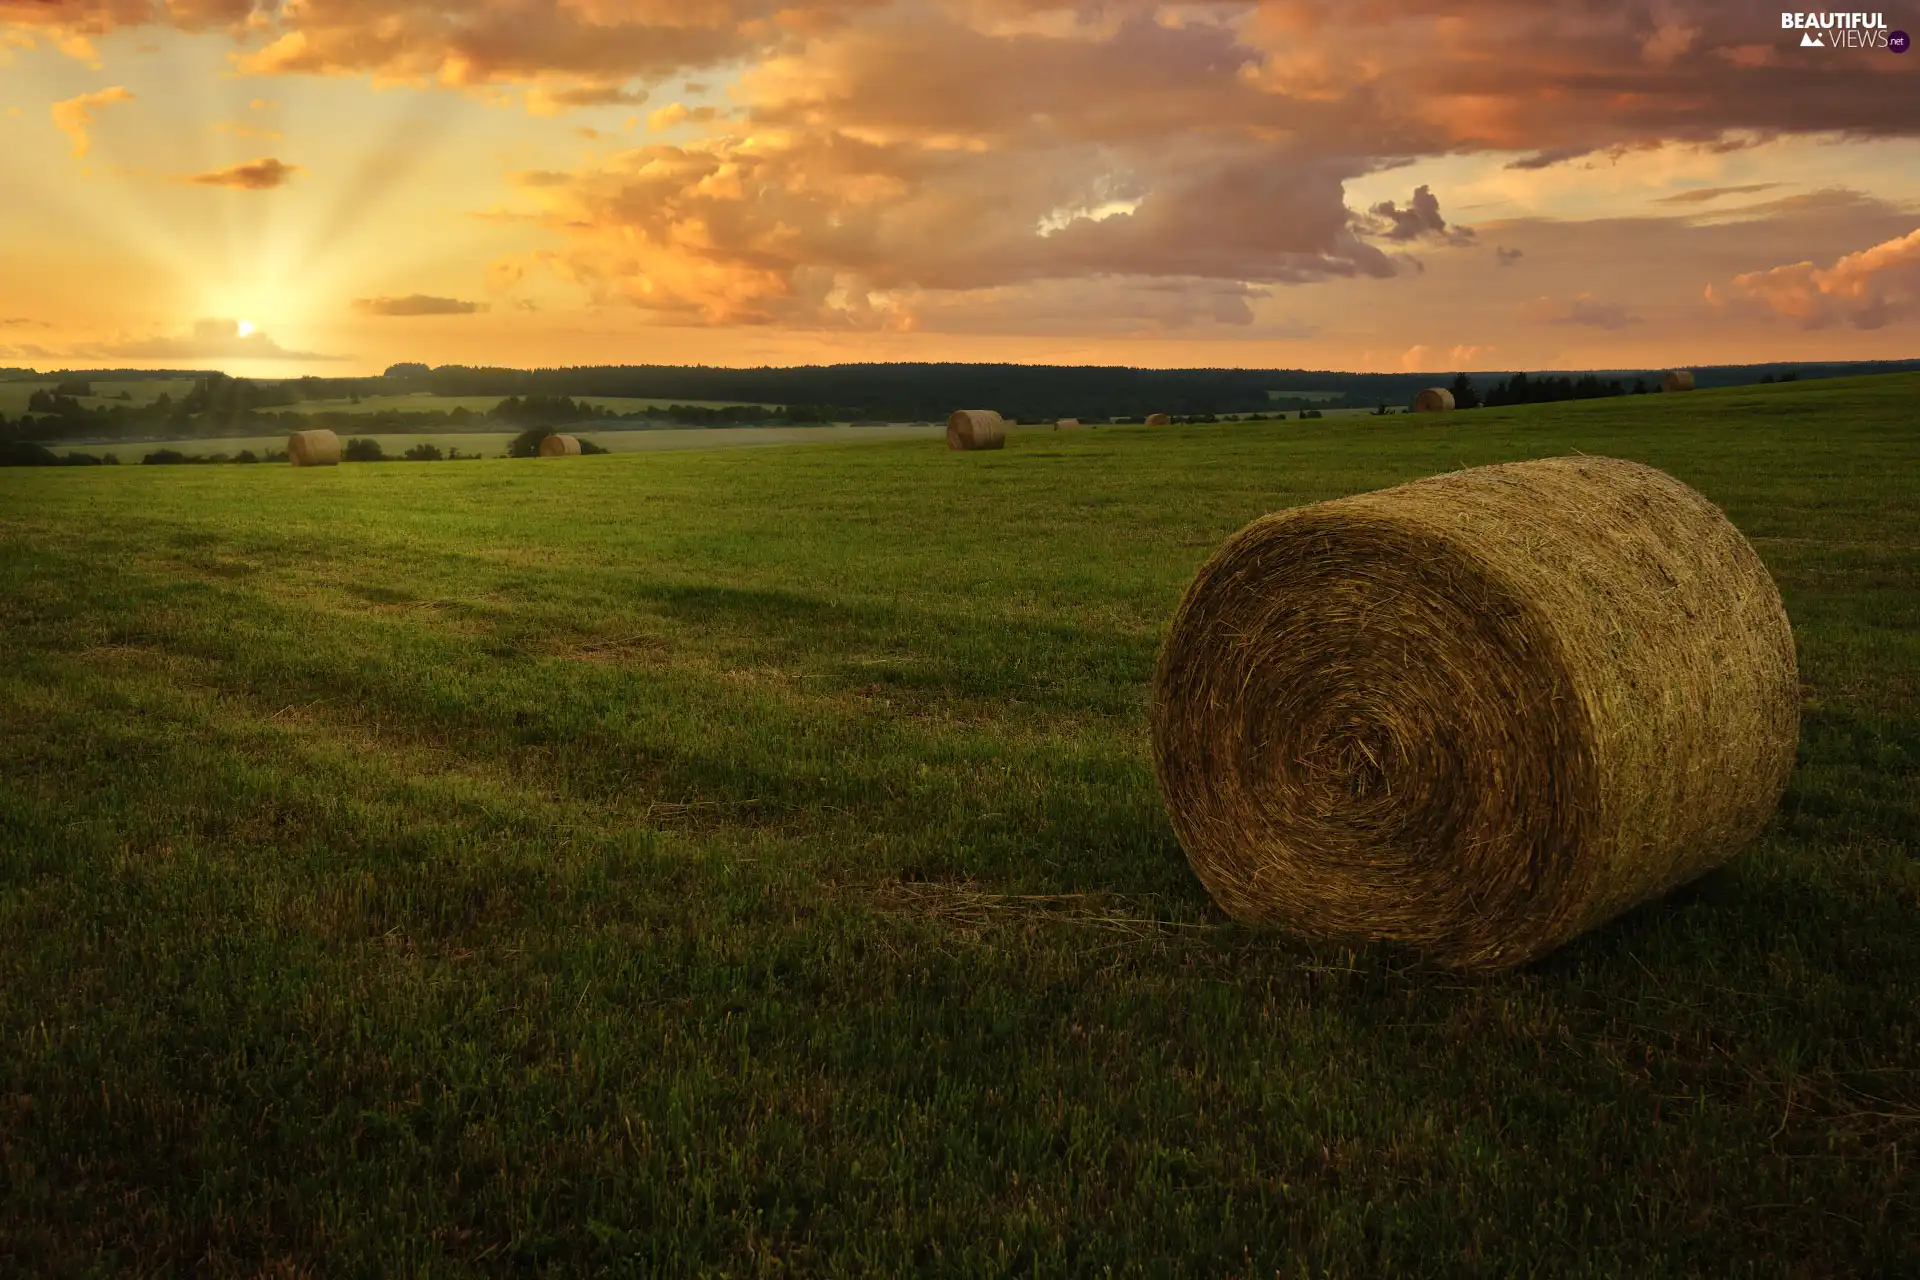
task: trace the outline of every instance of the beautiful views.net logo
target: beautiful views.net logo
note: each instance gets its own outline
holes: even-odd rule
[[[1842,48],[1887,49],[1900,54],[1907,51],[1911,42],[1906,32],[1889,30],[1883,14],[1831,12],[1782,12],[1782,29],[1801,31],[1800,48]]]

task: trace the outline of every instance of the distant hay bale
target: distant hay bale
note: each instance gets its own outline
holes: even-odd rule
[[[947,442],[951,450],[971,450],[1002,449],[1005,444],[1005,421],[997,411],[983,409],[955,410],[949,417],[947,425]]]
[[[1456,969],[1498,969],[1525,962],[1724,863],[1761,830],[1778,802],[1795,757],[1800,703],[1793,635],[1777,589],[1751,545],[1713,504],[1672,477],[1633,462],[1581,456],[1475,468],[1266,516],[1229,538],[1188,586],[1158,660],[1150,715],[1157,773],[1171,822],[1199,879],[1229,916],[1323,938],[1387,940],[1411,946]]]
[[[1144,426],[1165,426],[1170,424],[1170,415],[1163,413],[1153,413],[1146,416]]]
[[[551,434],[541,439],[540,450],[540,457],[564,457],[579,456],[581,452],[580,444],[577,438],[570,435],[558,434]]]
[[[288,438],[287,453],[289,462],[294,466],[331,466],[340,464],[342,450],[341,441],[334,431],[326,429],[309,429],[292,432]]]
[[[1695,385],[1694,374],[1689,370],[1672,370],[1663,374],[1661,381],[1661,390],[1668,393],[1693,390]]]
[[[1416,412],[1443,412],[1455,410],[1455,400],[1451,390],[1443,387],[1431,387],[1422,390],[1413,398],[1412,409]]]
[[[1057,420],[1055,426],[1056,430],[1072,430],[1081,429],[1082,425],[1080,421],[1076,418],[1062,418]]]

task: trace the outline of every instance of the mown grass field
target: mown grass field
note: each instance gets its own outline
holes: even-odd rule
[[[1920,379],[1901,376],[1416,418],[1020,434],[1004,452],[958,455],[929,440],[439,466],[14,469],[0,481],[0,1271],[37,1275],[928,1274],[1812,1276],[1920,1274],[1920,710]],[[1514,975],[1462,978],[1382,948],[1311,945],[1225,923],[1191,877],[1158,804],[1143,712],[1157,642],[1185,581],[1222,538],[1259,513],[1465,465],[1578,451],[1660,465],[1723,504],[1776,574],[1795,625],[1806,698],[1800,762],[1776,822],[1732,865]]]
[[[730,448],[755,445],[863,441],[907,436],[944,441],[944,428],[892,424],[879,427],[822,426],[806,427],[661,428],[625,430],[575,426],[566,430],[616,453],[692,449]],[[273,435],[83,444],[54,443],[54,452],[113,453],[124,463],[139,463],[146,454],[165,448],[189,456],[233,455],[247,449],[262,457],[269,451],[286,451],[287,436]],[[344,432],[343,439],[366,438],[378,441],[388,456],[396,458],[418,443],[433,443],[443,450],[456,449],[463,455],[502,460],[516,432],[490,431],[426,433]]]
[[[447,412],[463,407],[474,413],[491,412],[506,396],[445,396],[422,392],[401,394],[366,396],[356,402],[349,398],[307,401],[284,407],[287,412],[351,412],[370,413],[382,411],[420,412],[436,411]],[[574,396],[575,402],[622,413],[631,413],[650,408],[665,408],[674,405],[707,408],[729,407],[741,402],[661,398]]]
[[[448,412],[461,407],[475,413],[491,412],[506,396],[444,396],[420,392],[400,394],[367,396],[355,401],[349,397],[301,402],[275,408],[273,412],[330,412],[371,413],[383,411],[422,412]],[[124,403],[138,405],[151,404],[164,392],[177,402],[193,389],[194,378],[134,380],[88,380],[96,395],[79,399],[86,408],[109,408],[120,402],[117,398],[124,392],[131,398]],[[707,408],[727,407],[739,402],[635,397],[587,397],[574,397],[579,402],[624,413],[677,404]],[[27,412],[28,403],[34,391],[55,389],[63,379],[47,378],[0,381],[0,413],[12,418]]]
[[[96,396],[80,398],[80,403],[89,408],[111,407],[120,403],[139,405],[150,404],[165,392],[176,402],[192,389],[192,378],[118,381],[110,380],[89,380]],[[32,394],[41,390],[53,391],[63,380],[55,377],[35,380],[0,381],[0,413],[11,419],[26,414]],[[123,392],[131,398],[124,402],[117,399]]]

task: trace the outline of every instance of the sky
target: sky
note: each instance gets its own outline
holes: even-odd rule
[[[1790,12],[1738,0],[1340,0],[1169,4],[1113,0],[0,0],[0,366],[214,368],[256,377],[367,375],[400,360],[522,367],[634,363],[750,366],[902,359],[1405,371],[1616,368],[1920,356],[1920,52],[1892,50],[1920,26],[1920,3],[1804,31]]]

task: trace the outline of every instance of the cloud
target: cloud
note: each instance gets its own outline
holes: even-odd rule
[[[1499,348],[1490,344],[1459,344],[1449,350],[1447,363],[1452,367],[1458,369],[1470,368],[1481,361],[1483,357],[1491,354]]]
[[[227,133],[240,138],[260,138],[266,140],[279,140],[284,136],[281,131],[269,128],[264,128],[235,121],[217,121],[212,124],[213,131]]]
[[[1104,277],[1094,280],[1051,280],[965,290],[925,290],[869,298],[874,315],[849,314],[845,320],[850,326],[916,333],[1029,335],[1036,336],[1135,336],[1165,334],[1228,333],[1274,339],[1294,339],[1312,335],[1313,328],[1290,323],[1260,324],[1253,305],[1270,297],[1271,291],[1242,284],[1195,278]]]
[[[1403,352],[1399,358],[1399,365],[1402,370],[1408,372],[1427,371],[1432,348],[1425,344],[1416,344]]]
[[[286,164],[274,158],[260,158],[216,170],[187,176],[183,181],[190,184],[253,191],[273,189],[284,185],[303,170],[298,166]]]
[[[0,21],[29,31],[37,30],[60,40],[82,40],[86,37],[101,37],[119,29],[152,25],[170,26],[190,32],[224,27],[237,35],[242,29],[255,0],[155,0],[151,3],[122,0],[60,0],[59,4],[41,0],[0,0]]]
[[[489,304],[418,294],[401,297],[381,297],[356,299],[351,302],[352,309],[365,315],[400,317],[472,314],[489,310]]]
[[[691,121],[701,123],[713,120],[719,113],[714,107],[707,106],[691,109],[676,101],[649,114],[647,121],[648,130],[652,132],[663,131],[683,122]]]
[[[71,138],[73,158],[79,159],[87,156],[91,144],[89,129],[94,122],[94,112],[99,108],[115,103],[134,100],[134,95],[123,86],[115,86],[53,103],[49,109],[53,124]]]
[[[1736,0],[1540,0],[1268,0],[1173,6],[1134,0],[536,0],[308,0],[271,6],[247,0],[0,0],[0,20],[95,37],[138,23],[251,32],[242,73],[355,76],[488,95],[538,114],[619,106],[639,103],[647,89],[686,96],[650,116],[659,145],[603,155],[520,182],[519,195],[550,251],[524,260],[596,301],[629,305],[664,323],[882,327],[901,323],[975,325],[974,301],[993,298],[1022,324],[1047,325],[1064,289],[1121,310],[1101,324],[1258,327],[1275,306],[1252,292],[1351,276],[1420,284],[1409,249],[1467,241],[1472,233],[1443,218],[1453,192],[1438,181],[1400,199],[1349,209],[1352,184],[1419,157],[1493,155],[1521,170],[1638,161],[1641,149],[1677,144],[1709,155],[1787,134],[1915,137],[1920,124],[1899,92],[1904,59],[1803,58],[1770,16]],[[1575,299],[1554,313],[1558,324],[1631,324],[1624,311]],[[1583,282],[1538,279],[1554,265],[1534,249],[1525,289],[1567,296]],[[1718,196],[1662,202],[1673,223],[1719,213]],[[725,107],[689,105],[725,83]],[[1502,294],[1494,305],[1510,321],[1518,298]],[[359,209],[348,184],[337,188],[343,210]],[[1811,249],[1740,260],[1776,263]],[[1495,263],[1513,266],[1519,250],[1496,250]],[[1740,217],[1787,217],[1755,206]]]
[[[242,335],[237,320],[228,317],[197,320],[190,336],[156,335],[140,339],[90,345],[88,351],[94,355],[130,359],[184,361],[231,359],[268,359],[303,362],[327,362],[347,360],[352,357],[289,350],[280,346],[265,333],[257,330]]]
[[[1499,266],[1504,267],[1512,266],[1524,256],[1522,249],[1496,246],[1496,259]]]
[[[1596,301],[1591,294],[1583,293],[1570,299],[1560,300],[1544,297],[1538,298],[1522,307],[1523,317],[1531,322],[1583,326],[1615,331],[1644,322],[1642,317],[1631,313],[1622,304]]]
[[[1642,57],[1646,62],[1662,68],[1669,66],[1692,48],[1702,31],[1702,27],[1675,20],[1669,20],[1659,24],[1651,34],[1646,37],[1641,46]]]
[[[525,263],[513,257],[502,257],[489,262],[486,271],[485,286],[488,292],[496,294],[504,293],[516,287],[524,278],[526,271]]]
[[[1820,329],[1840,322],[1865,331],[1920,316],[1920,229],[1866,249],[1840,257],[1831,268],[1819,268],[1811,260],[1735,276],[1731,286],[1735,298],[1756,303],[1778,316],[1797,321],[1803,329]],[[1709,300],[1717,298],[1709,285]]]
[[[0,319],[0,328],[46,328],[51,327],[49,322],[25,317],[6,317]]]
[[[1546,149],[1506,163],[1505,169],[1525,171],[1545,169],[1572,159],[1591,154],[1594,148],[1589,146],[1574,145]]]
[[[1470,243],[1474,236],[1470,229],[1450,226],[1441,214],[1438,200],[1426,184],[1416,188],[1407,206],[1400,209],[1392,199],[1372,205],[1368,211],[1370,232],[1392,241],[1404,242],[1426,237],[1452,244]]]
[[[785,0],[709,0],[692,6],[679,0],[548,0],[533,6],[517,0],[475,0],[452,7],[429,0],[308,0],[263,11],[258,26],[269,38],[267,45],[237,59],[242,72],[252,74],[372,75],[378,81],[456,87],[513,84],[531,87],[526,106],[538,114],[645,99],[645,92],[626,85],[656,80],[677,70],[752,57],[785,40],[798,10],[784,10]],[[816,11],[837,16],[862,6],[845,2]],[[85,0],[103,6],[116,0]]]
[[[1269,98],[1241,74],[1258,56],[1219,23],[1172,27],[1132,16],[1063,35],[984,32],[940,11],[893,10],[865,26],[833,30],[751,69],[733,91],[738,107],[695,141],[637,147],[567,171],[541,170],[518,183],[560,245],[545,267],[598,302],[625,302],[675,324],[890,325],[902,316],[957,317],[956,291],[994,291],[1013,315],[1044,312],[1053,281],[1069,281],[1133,312],[1113,323],[1174,324],[1187,312],[1138,287],[1098,291],[1099,280],[1209,281],[1252,288],[1349,276],[1393,277],[1404,266],[1364,239],[1344,187],[1373,163],[1284,128]],[[1208,293],[1192,315],[1246,317],[1250,297]],[[708,115],[676,102],[653,115],[655,130]],[[1437,218],[1437,199],[1429,190],[1410,216]]]
[[[1759,182],[1745,184],[1696,188],[1656,198],[1654,203],[1685,205],[1705,203],[1730,195],[1744,195],[1772,189],[1784,185],[1778,182]]]
[[[58,353],[34,344],[19,344],[10,346],[0,345],[0,355],[9,358],[29,358],[55,360],[62,358]]]
[[[644,90],[629,90],[613,84],[589,85],[560,88],[537,86],[528,90],[525,96],[527,109],[530,115],[549,117],[582,107],[617,105],[636,106],[647,101],[649,94]]]

